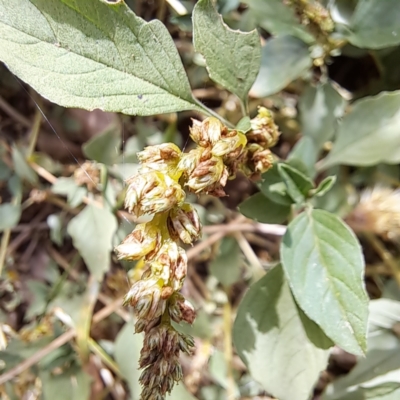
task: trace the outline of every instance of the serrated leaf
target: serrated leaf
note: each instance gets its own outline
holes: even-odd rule
[[[362,99],[354,103],[351,110],[343,119],[338,127],[336,139],[332,150],[326,158],[322,160],[320,167],[324,169],[334,165],[341,164],[359,166],[368,166],[383,162],[393,164],[400,162],[400,91],[393,92],[383,92],[376,96]]]
[[[16,205],[9,203],[3,203],[5,204],[0,204],[0,232],[4,231],[4,230],[12,228],[18,224],[21,214],[21,207],[20,205]]]
[[[112,238],[118,226],[116,218],[111,212],[106,209],[89,204],[75,217],[71,220],[67,228],[68,234],[72,237],[74,246],[80,253],[91,273],[101,282],[103,274],[109,270],[110,266],[110,253],[112,249]]]
[[[264,223],[277,224],[283,223],[287,218],[290,213],[291,209],[290,205],[285,205],[277,203],[268,198],[262,193],[256,193],[256,194],[247,199],[240,204],[238,208],[241,213],[247,217],[252,219],[258,222]]]
[[[314,187],[313,181],[301,172],[290,165],[282,163],[278,164],[278,171],[281,177],[287,188],[287,192],[292,199],[298,204],[302,204],[308,195],[308,194]]]
[[[356,46],[363,48],[369,48],[376,49],[394,46],[400,43],[400,28],[399,24],[400,16],[400,3],[396,0],[359,0],[349,22],[349,27],[350,33],[348,36],[349,41]]]
[[[239,307],[233,330],[234,343],[239,355],[248,367],[252,377],[262,385],[265,390],[281,400],[305,400],[309,399],[312,389],[318,378],[321,371],[325,369],[328,359],[328,352],[318,348],[311,342],[305,328],[304,323],[310,322],[306,316],[304,320],[300,318],[297,307],[284,276],[281,266],[277,266],[259,281],[250,287]],[[316,325],[310,324],[309,329],[316,329]]]
[[[345,99],[334,89],[330,82],[316,86],[308,86],[301,96],[299,103],[299,107],[301,119],[302,131],[303,135],[312,138],[317,148],[320,149],[326,141],[330,140],[333,136],[337,119],[343,115],[344,110],[346,103]]]
[[[274,35],[291,35],[297,37],[307,43],[312,43],[315,39],[300,22],[293,9],[286,5],[280,0],[245,0],[244,3],[248,4],[251,15],[255,18],[257,24],[267,31]]]
[[[108,165],[112,165],[118,161],[120,153],[121,142],[122,142],[121,136],[121,132],[119,128],[115,126],[111,126],[103,132],[98,135],[94,136],[92,139],[85,143],[82,147],[84,153],[88,158],[99,162]]]
[[[217,12],[211,0],[199,0],[196,5],[193,12],[193,23],[194,27],[193,38],[195,50],[203,55],[206,61],[207,69],[212,79],[239,97],[243,102],[247,102],[247,96],[250,89],[256,78],[260,65],[260,39],[256,30],[247,33],[238,31],[233,31],[223,22],[222,18]]]
[[[254,97],[265,97],[278,92],[283,89],[290,83],[304,74],[311,66],[312,62],[307,45],[298,38],[290,36],[283,36],[270,39],[262,49],[261,54],[261,65],[259,73],[253,86],[250,93]]]
[[[243,262],[242,254],[239,246],[234,237],[226,237],[221,241],[219,253],[215,259],[210,264],[210,272],[217,278],[220,283],[226,287],[228,287],[237,282],[240,277],[241,269]]]
[[[175,46],[165,26],[158,19],[148,23],[135,15],[123,1],[112,3],[102,0],[86,0],[80,3],[73,0],[23,0],[12,2],[0,0],[0,58],[14,74],[29,84],[42,95],[52,101],[66,107],[76,107],[90,110],[97,109],[120,112],[127,114],[148,115],[185,110],[200,109],[193,98],[188,80]]]
[[[323,210],[307,210],[295,218],[289,225],[281,244],[281,256],[284,269],[291,288],[298,304],[309,318],[316,322],[324,331],[327,336],[346,351],[356,354],[364,354],[366,350],[366,341],[368,306],[368,298],[363,284],[364,262],[360,246],[354,234],[340,218]]]
[[[55,182],[51,188],[52,192],[58,194],[67,196],[68,203],[73,207],[77,207],[83,202],[83,198],[87,195],[87,189],[84,187],[78,186],[74,179],[75,178],[59,177]]]

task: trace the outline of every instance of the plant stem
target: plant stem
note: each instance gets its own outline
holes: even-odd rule
[[[197,99],[194,98],[194,99],[196,103],[206,115],[211,116],[212,116],[218,119],[225,125],[229,128],[233,129],[234,127],[234,125],[212,110],[207,107],[203,104]]]
[[[231,305],[229,299],[229,291],[230,290],[226,289],[227,299],[223,309],[224,343],[224,352],[226,364],[227,372],[227,400],[235,400],[235,386],[233,377],[232,364],[233,355],[232,346],[232,314]]]

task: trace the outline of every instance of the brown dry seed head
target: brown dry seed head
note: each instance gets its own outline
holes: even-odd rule
[[[196,209],[189,204],[185,203],[180,207],[175,208],[170,211],[167,221],[168,228],[170,236],[176,241],[180,239],[183,243],[189,244],[198,239],[201,233],[201,225],[199,217]]]
[[[161,171],[165,173],[173,173],[177,166],[180,160],[181,155],[181,151],[178,146],[172,143],[165,143],[160,145],[148,146],[142,151],[137,154],[140,163],[144,164],[148,167],[155,170]]]

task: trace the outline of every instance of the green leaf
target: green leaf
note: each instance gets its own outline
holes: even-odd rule
[[[400,303],[385,299],[371,300],[370,310],[369,349],[365,358],[360,358],[356,366],[345,376],[336,380],[330,385],[326,389],[323,400],[354,400],[375,399],[398,400],[400,385],[400,342],[394,333],[391,328],[399,319]]]
[[[293,148],[288,157],[287,160],[289,164],[295,167],[298,165],[297,169],[299,169],[305,173],[308,176],[312,178],[315,176],[316,172],[315,164],[318,158],[318,150],[313,140],[309,137],[303,136],[296,144]],[[300,167],[299,162],[301,163],[302,169],[298,168]]]
[[[289,35],[297,37],[307,43],[313,42],[314,38],[300,22],[293,9],[287,6],[280,0],[245,0],[244,3],[248,4],[251,15],[255,18],[257,24],[267,31],[274,35]]]
[[[85,143],[82,147],[84,153],[88,158],[99,162],[108,165],[112,165],[119,160],[121,143],[121,132],[119,128],[115,126],[111,126],[103,132],[98,135],[94,136],[91,140]]]
[[[284,205],[273,201],[267,197],[262,193],[257,193],[244,201],[239,205],[239,211],[245,216],[254,220],[258,222],[264,223],[277,224],[283,223],[287,218],[290,213],[291,209],[290,205]]]
[[[383,162],[393,164],[400,162],[400,91],[393,92],[382,92],[377,96],[365,98],[355,102],[352,107],[351,111],[344,117],[338,128],[336,139],[332,150],[326,158],[322,160],[320,167],[325,169],[333,165],[342,164],[360,166],[368,166]]]
[[[251,130],[251,124],[250,119],[247,115],[240,120],[236,126],[236,130],[246,133]]]
[[[98,108],[105,111],[115,111],[127,114],[148,115],[200,108],[192,96],[190,86],[175,46],[165,26],[158,19],[148,23],[135,15],[123,1],[112,3],[102,0],[86,0],[80,3],[73,0],[21,0],[17,2],[0,1],[0,58],[14,74],[29,84],[42,95],[52,101],[66,107],[76,107],[91,110]]]
[[[247,102],[247,96],[250,89],[256,78],[260,65],[260,39],[256,30],[246,33],[232,30],[223,22],[222,18],[217,12],[211,0],[199,0],[196,5],[193,12],[193,23],[194,27],[193,38],[195,50],[203,55],[206,61],[207,69],[212,79],[239,97],[243,102]]]
[[[13,164],[15,172],[19,178],[23,179],[34,185],[38,183],[38,177],[37,175],[27,162],[23,154],[17,147],[13,146],[12,151],[12,156]],[[0,7],[0,17],[1,15],[1,5]],[[0,54],[1,52],[1,45],[0,47]]]
[[[306,331],[319,328],[314,324],[309,324],[308,317],[300,318],[298,309],[285,279],[281,266],[277,266],[259,281],[250,287],[239,307],[233,330],[234,343],[239,355],[248,367],[252,377],[262,385],[266,391],[281,400],[308,400],[312,389],[318,378],[321,371],[325,369],[328,359],[328,352],[315,346],[311,341]]]
[[[278,170],[278,163],[275,163],[272,168],[262,175],[262,181],[258,185],[262,193],[269,199],[276,203],[283,205],[291,206],[293,204],[293,200],[291,198],[287,193],[287,189],[285,183],[283,182]]]
[[[110,267],[110,253],[112,249],[112,238],[118,227],[116,217],[108,210],[90,204],[75,217],[70,222],[67,229],[68,233],[72,238],[74,247],[78,250],[90,271],[98,280],[102,280],[104,272],[108,271]]]
[[[91,377],[82,369],[76,367],[60,374],[53,374],[49,371],[43,371],[39,374],[42,382],[43,400],[50,400],[54,399],[61,400],[87,400],[90,396]]]
[[[356,354],[364,354],[366,349],[366,339],[368,308],[368,298],[363,284],[364,261],[360,246],[354,234],[343,221],[334,215],[322,210],[307,210],[295,218],[289,225],[281,244],[281,254],[283,266],[290,285],[297,302],[309,318],[316,322],[324,331],[327,336],[346,351]]]
[[[180,384],[175,384],[175,385],[171,393],[172,394],[167,395],[165,399],[176,400],[197,400],[197,398],[192,395],[186,388],[182,382],[178,383]]]
[[[228,287],[230,286],[239,280],[243,263],[243,257],[239,246],[234,237],[225,237],[221,242],[219,253],[215,259],[210,264],[210,271],[218,280],[223,286]]]
[[[330,140],[333,136],[338,117],[342,117],[346,103],[345,99],[335,90],[331,83],[327,82],[316,87],[309,85],[300,98],[299,105],[303,135],[312,138],[317,148],[320,149],[326,141]]]
[[[313,181],[301,172],[288,164],[280,163],[278,165],[278,171],[287,188],[287,192],[292,199],[298,204],[302,204],[308,195],[308,194],[314,187]]]
[[[356,46],[363,48],[367,48],[378,49],[398,45],[400,42],[400,27],[399,23],[400,17],[400,4],[398,0],[359,0],[350,21],[349,28],[351,32],[348,38],[350,42]]]
[[[331,190],[336,181],[336,176],[328,176],[322,180],[316,189],[312,191],[312,196],[316,196],[320,197],[324,196],[327,192]]]
[[[87,193],[87,189],[84,187],[78,186],[75,181],[71,176],[70,178],[64,177],[59,177],[53,185],[51,189],[53,193],[67,196],[68,203],[73,207],[76,207],[82,204],[83,200]]]
[[[260,70],[256,80],[250,92],[253,97],[265,97],[278,92],[283,89],[290,83],[304,74],[312,65],[312,61],[306,44],[299,39],[291,36],[283,36],[270,39],[262,49],[261,64]]]
[[[140,398],[141,388],[138,382],[141,373],[138,369],[138,364],[140,355],[140,351],[143,341],[143,335],[139,334],[134,334],[134,321],[128,321],[120,331],[115,341],[115,345],[114,356],[122,375],[126,380],[129,386],[130,392],[131,400],[139,400]]]
[[[5,204],[0,204],[0,232],[4,231],[4,230],[12,228],[17,225],[20,219],[21,213],[21,207],[20,205],[16,205],[9,203],[3,203]]]

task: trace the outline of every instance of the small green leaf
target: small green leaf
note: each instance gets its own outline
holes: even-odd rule
[[[376,96],[366,98],[356,101],[353,105],[351,110],[343,119],[338,128],[336,139],[332,150],[326,158],[322,160],[320,168],[325,169],[331,166],[339,164],[362,166],[369,166],[382,162],[393,164],[400,162],[400,91],[393,92],[383,92]]]
[[[266,391],[281,400],[308,400],[321,371],[325,369],[328,359],[328,351],[318,348],[310,340],[307,330],[320,329],[314,324],[309,324],[308,317],[300,318],[299,312],[283,273],[281,266],[277,266],[259,281],[250,287],[239,307],[233,330],[234,343],[239,355],[248,367],[252,377],[262,385]]]
[[[87,191],[85,187],[78,186],[73,178],[59,177],[53,185],[51,189],[53,193],[62,195],[67,196],[68,203],[73,207],[76,207],[83,203],[83,198],[87,195]]]
[[[15,172],[19,178],[25,180],[34,185],[38,183],[38,176],[34,171],[28,164],[22,152],[18,148],[14,146],[12,149],[12,158]],[[0,17],[1,15],[1,4],[0,6]],[[1,45],[0,47],[0,54],[1,52]]]
[[[322,180],[316,189],[312,191],[312,196],[316,196],[321,197],[325,195],[332,188],[336,181],[336,176],[328,176]]]
[[[246,133],[251,130],[251,124],[250,119],[247,115],[240,120],[236,126],[236,130]]]
[[[5,204],[0,204],[0,232],[4,231],[4,230],[12,228],[18,224],[21,214],[21,207],[20,205],[16,205],[9,203],[3,203]]]
[[[293,204],[293,200],[291,198],[287,193],[287,189],[285,183],[283,182],[278,170],[278,163],[275,163],[272,168],[262,175],[262,181],[258,185],[262,193],[269,199],[276,203],[283,205],[290,206]]]
[[[298,204],[302,204],[310,191],[314,188],[313,181],[301,172],[288,164],[280,163],[278,165],[278,171],[287,188],[287,192],[292,199]]]
[[[293,9],[286,5],[280,0],[245,0],[244,3],[248,4],[251,15],[255,18],[257,24],[267,31],[276,36],[281,35],[289,35],[297,37],[307,43],[312,43],[315,39],[300,22]]]
[[[309,318],[316,322],[324,331],[327,336],[346,351],[356,354],[364,354],[366,350],[366,339],[368,308],[368,298],[363,284],[364,261],[360,246],[354,234],[343,221],[334,215],[322,210],[307,210],[295,218],[288,226],[281,245],[281,254],[283,266],[290,285],[297,302]]]
[[[246,33],[232,30],[223,22],[222,18],[217,12],[211,0],[199,0],[196,5],[193,14],[193,23],[194,27],[193,38],[195,50],[203,55],[206,61],[206,65],[211,78],[236,95],[244,102],[246,102],[248,93],[256,78],[260,65],[260,39],[256,30]]]
[[[0,1],[0,58],[14,74],[29,84],[46,98],[65,107],[76,107],[91,110],[98,108],[107,111],[121,112],[126,114],[149,115],[185,110],[200,109],[193,98],[188,80],[174,43],[165,26],[156,19],[148,23],[135,15],[123,1],[113,3],[103,0],[86,0],[80,3],[73,0],[21,0],[17,2]]]
[[[115,126],[111,126],[101,133],[95,136],[89,141],[82,146],[83,152],[89,159],[94,160],[107,165],[112,165],[119,160],[121,143],[121,132],[119,128]]]
[[[257,193],[244,201],[239,205],[239,211],[245,216],[254,220],[258,222],[264,223],[277,224],[283,223],[287,218],[290,213],[291,209],[290,205],[284,205],[273,201],[267,197],[262,193]]]
[[[218,280],[223,286],[228,287],[230,286],[239,280],[243,263],[243,257],[239,246],[236,240],[232,237],[226,237],[221,242],[219,253],[215,259],[210,264],[210,271]]]
[[[90,271],[98,280],[102,280],[104,272],[108,271],[110,267],[110,253],[112,249],[112,238],[118,227],[116,217],[108,210],[90,204],[75,217],[70,222],[67,229],[69,235],[72,237],[74,246],[80,253]]]
[[[320,149],[326,141],[330,140],[333,136],[337,119],[343,115],[344,109],[346,104],[345,100],[334,88],[329,81],[316,87],[312,86],[308,86],[301,96],[299,103],[299,107],[301,119],[302,131],[303,135],[312,138],[317,148]]]
[[[350,42],[356,46],[363,48],[367,48],[378,49],[398,45],[400,42],[400,28],[399,24],[400,16],[400,3],[396,0],[359,0],[349,23],[349,28],[351,32],[348,38]]]
[[[261,64],[260,70],[256,80],[250,92],[252,96],[260,98],[268,96],[277,92],[283,89],[290,83],[301,76],[312,66],[312,62],[307,45],[299,39],[291,36],[283,36],[270,39],[262,49]]]

